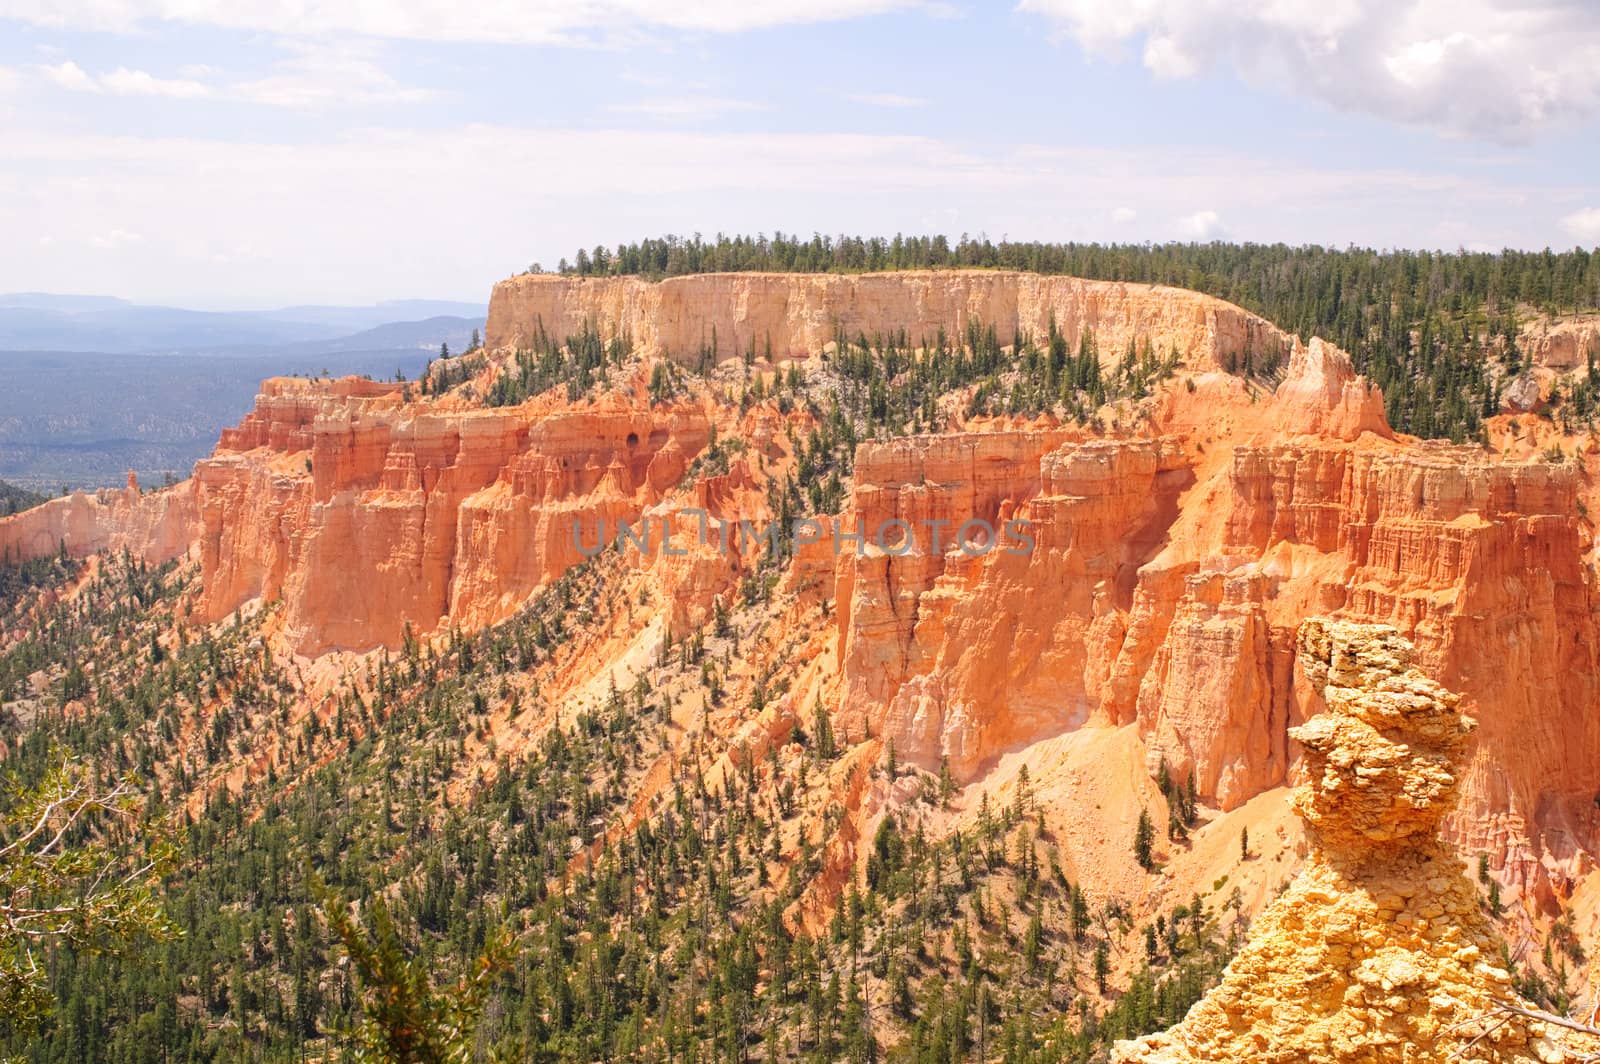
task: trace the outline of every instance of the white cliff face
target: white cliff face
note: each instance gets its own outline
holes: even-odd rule
[[[1586,316],[1556,322],[1538,321],[1525,325],[1518,338],[1519,344],[1531,365],[1556,372],[1586,371],[1590,354],[1600,363],[1600,317]]]
[[[485,343],[491,350],[527,347],[540,327],[555,339],[577,334],[587,323],[608,335],[627,334],[641,351],[691,362],[714,341],[718,359],[736,358],[754,344],[758,357],[803,358],[818,355],[842,330],[849,338],[903,333],[913,345],[924,340],[931,345],[941,330],[955,338],[973,323],[994,328],[1001,344],[1010,344],[1020,332],[1043,342],[1053,322],[1075,349],[1085,332],[1092,333],[1103,360],[1118,361],[1130,346],[1151,343],[1161,357],[1174,351],[1191,366],[1214,366],[1249,353],[1282,357],[1289,352],[1290,339],[1269,322],[1221,300],[1183,289],[1001,271],[908,271],[882,274],[826,275],[744,273],[685,276],[654,283],[633,277],[584,279],[528,274],[497,283],[491,298]]]

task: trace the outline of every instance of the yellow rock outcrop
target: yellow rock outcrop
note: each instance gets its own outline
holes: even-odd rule
[[[1298,631],[1300,676],[1326,708],[1290,732],[1303,748],[1308,780],[1293,795],[1314,847],[1309,864],[1284,894],[1265,911],[1220,983],[1174,1029],[1117,1046],[1112,1058],[1122,1064],[1185,1064],[1201,1060],[1325,1064],[1465,1060],[1560,1062],[1579,1058],[1566,1042],[1577,1037],[1540,1021],[1496,1012],[1496,1002],[1515,1000],[1509,975],[1501,968],[1476,889],[1463,873],[1460,860],[1439,838],[1440,819],[1451,809],[1472,723],[1458,712],[1459,698],[1417,670],[1412,646],[1388,626],[1309,620]]]

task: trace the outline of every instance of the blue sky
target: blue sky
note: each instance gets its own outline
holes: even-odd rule
[[[240,307],[412,297],[483,299],[494,280],[592,245],[672,232],[985,233],[994,238],[1125,241],[1211,238],[1445,248],[1600,246],[1600,12],[1590,0],[1172,0],[973,2],[969,0],[485,0],[458,8],[432,0],[0,0],[0,290],[90,291],[185,305]]]

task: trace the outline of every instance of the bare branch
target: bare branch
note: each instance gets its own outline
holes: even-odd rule
[[[1517,1003],[1495,1000],[1494,1005],[1497,1010],[1511,1015],[1543,1022],[1577,1032],[1591,1037],[1600,1038],[1600,1028],[1540,1010],[1527,1008]]]

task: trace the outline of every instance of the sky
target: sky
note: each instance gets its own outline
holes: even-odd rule
[[[483,300],[496,280],[593,246],[673,233],[984,234],[994,239],[1111,241],[1228,240],[1476,250],[1600,245],[1600,2],[1578,0],[479,0],[0,0],[0,291],[96,292],[173,305],[231,308],[420,297]]]

